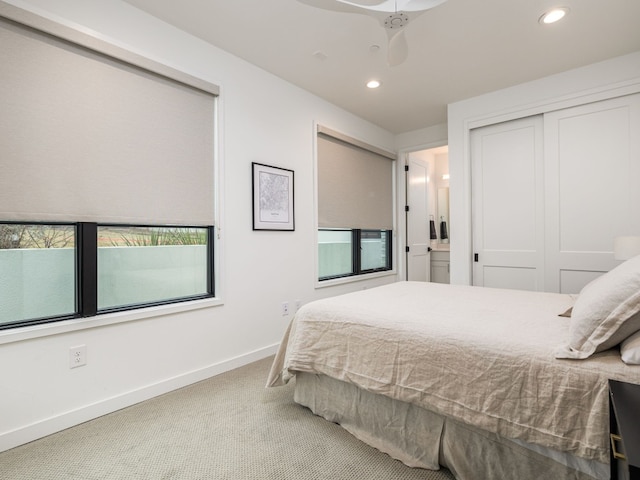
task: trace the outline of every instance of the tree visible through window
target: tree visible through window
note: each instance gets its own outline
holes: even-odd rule
[[[74,247],[75,241],[75,229],[67,225],[51,225],[37,224],[33,225],[17,224],[0,224],[0,249],[39,248],[61,248]]]

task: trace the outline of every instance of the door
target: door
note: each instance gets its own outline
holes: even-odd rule
[[[408,208],[406,212],[407,244],[408,250],[406,254],[407,280],[412,281],[430,281],[430,234],[428,210],[428,188],[429,166],[428,161],[418,155],[408,154],[407,157],[405,177],[406,187],[406,204]]]
[[[618,265],[612,254],[615,236],[640,234],[640,135],[640,93],[558,110],[535,116],[476,129],[471,132],[473,243],[478,259],[473,268],[473,285],[568,293],[578,293],[590,281]]]
[[[640,93],[592,103],[547,113],[544,118],[546,217],[546,290],[564,293],[578,293],[588,282],[619,264],[611,255],[615,236],[640,234],[640,134]]]
[[[474,251],[473,284],[480,286],[529,290],[544,290],[544,214],[543,129],[542,116],[534,116],[475,129],[471,133],[473,244]]]

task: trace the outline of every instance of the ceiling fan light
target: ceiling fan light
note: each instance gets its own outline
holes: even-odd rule
[[[367,82],[366,86],[371,89],[375,89],[381,86],[381,82],[377,80],[371,80]]]
[[[554,23],[562,19],[570,10],[566,7],[556,7],[551,9],[543,14],[539,19],[539,23],[544,24],[549,24]]]

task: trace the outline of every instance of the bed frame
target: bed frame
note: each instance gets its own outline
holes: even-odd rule
[[[584,360],[556,359],[555,351],[568,335],[570,319],[560,315],[575,303],[575,297],[570,295],[412,282],[399,282],[381,287],[316,301],[302,307],[289,326],[272,366],[267,385],[278,386],[296,378],[295,401],[328,420],[340,424],[354,436],[410,466],[436,470],[445,465],[459,480],[554,480],[558,479],[599,480],[609,479],[609,378],[640,384],[640,368],[624,364],[617,349],[609,349]]]

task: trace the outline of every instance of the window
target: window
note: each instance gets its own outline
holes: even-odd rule
[[[360,230],[360,244],[361,258],[360,267],[362,272],[370,272],[391,269],[391,231],[377,230]]]
[[[212,295],[209,271],[209,228],[156,227],[98,226],[97,271],[97,311],[107,311],[124,307],[208,296]]]
[[[213,271],[213,227],[165,227],[113,226],[82,223],[76,225],[0,223],[0,329],[4,329],[77,317],[85,317],[115,311],[210,297],[214,294]]]
[[[0,98],[0,128],[4,134],[0,147],[0,280],[0,329],[31,324],[214,296],[213,260],[215,212],[215,135],[218,86],[134,54],[109,43],[22,10],[0,19]]]
[[[319,256],[318,275],[321,280],[324,279],[335,278],[352,275],[354,271],[354,256],[353,248],[355,244],[353,240],[353,230],[338,230],[320,229],[318,233],[318,246]]]
[[[393,192],[395,155],[363,143],[324,127],[319,127],[317,140],[318,176],[318,276],[320,281],[389,270],[393,268],[391,249],[394,202]]]
[[[320,280],[326,280],[389,270],[392,268],[391,230],[364,230],[356,229],[350,230],[328,229],[320,229],[318,236],[319,256],[318,275]]]
[[[77,312],[76,297],[76,228],[72,225],[0,223],[0,326],[50,318],[72,316]]]

